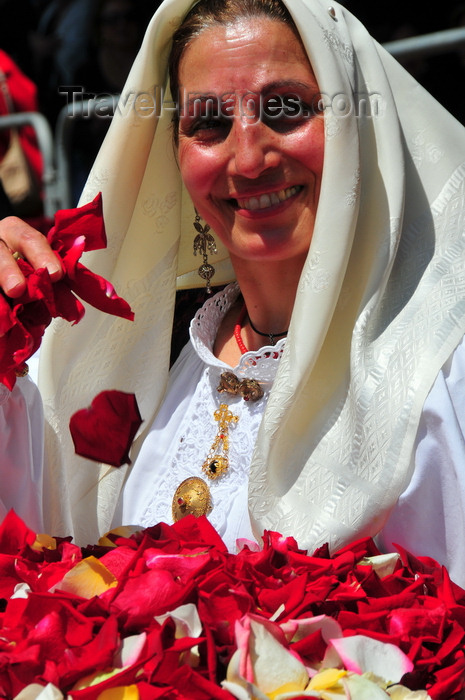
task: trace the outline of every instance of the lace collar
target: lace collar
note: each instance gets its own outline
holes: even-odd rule
[[[232,370],[238,377],[247,378],[253,378],[262,382],[273,382],[285,344],[285,338],[280,339],[275,346],[264,346],[256,351],[249,351],[242,356],[238,365],[234,369],[214,356],[212,350],[217,333],[222,320],[241,292],[237,283],[232,283],[211,298],[207,300],[195,316],[190,325],[190,336],[193,347],[200,359],[207,365],[213,368],[217,368],[221,371]]]

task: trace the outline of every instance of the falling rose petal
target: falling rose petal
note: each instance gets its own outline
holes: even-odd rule
[[[102,392],[95,397],[90,407],[77,412],[70,418],[70,430],[76,453],[83,457],[117,467],[130,462],[129,451],[135,436],[142,422],[135,395],[115,390],[110,390]]]

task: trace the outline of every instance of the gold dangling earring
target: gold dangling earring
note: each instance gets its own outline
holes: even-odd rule
[[[193,251],[196,256],[198,251],[203,257],[203,261],[198,270],[199,276],[206,281],[206,293],[211,294],[210,282],[215,273],[215,268],[208,261],[208,253],[213,254],[217,253],[216,243],[213,237],[209,232],[211,227],[206,223],[204,227],[200,222],[200,215],[196,212],[194,223],[194,227],[198,233],[195,237],[193,245]]]

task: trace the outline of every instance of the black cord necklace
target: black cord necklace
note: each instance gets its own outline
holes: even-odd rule
[[[276,343],[276,339],[287,336],[288,330],[278,333],[265,333],[258,330],[254,325],[251,320],[248,314],[248,320],[251,327],[254,332],[259,335],[265,337],[269,338],[270,344],[274,346]]]

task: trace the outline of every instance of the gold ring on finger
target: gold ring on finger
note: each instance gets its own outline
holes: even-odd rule
[[[14,252],[3,238],[0,238],[0,243],[2,243],[13,257],[16,261],[20,259],[23,259],[23,257],[18,251]]]

